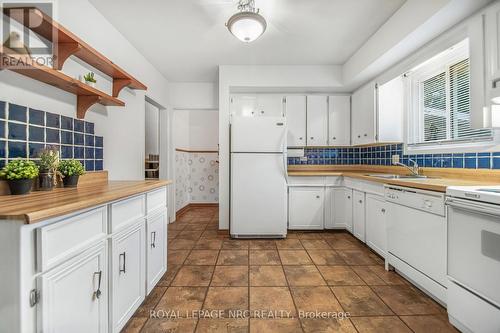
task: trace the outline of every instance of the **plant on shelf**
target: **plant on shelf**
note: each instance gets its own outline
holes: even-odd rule
[[[33,161],[18,159],[9,162],[0,172],[0,177],[6,179],[8,183],[10,190],[11,194],[18,195],[29,193],[31,189],[33,184],[33,179],[39,175],[39,170],[36,164]]]
[[[64,187],[77,187],[78,183],[79,176],[83,175],[85,171],[83,166],[81,162],[77,160],[72,159],[70,160],[62,160],[59,165],[58,170],[62,174],[63,178]]]
[[[57,185],[57,177],[62,175],[58,172],[58,168],[60,161],[59,152],[57,148],[49,146],[42,150],[41,151],[39,157],[40,157],[39,164],[40,173],[39,178],[39,189],[47,191],[48,190],[52,190],[55,185]]]
[[[86,84],[91,85],[89,86],[95,87],[96,82],[97,82],[95,78],[95,74],[92,72],[88,72],[90,73],[85,74],[83,78],[84,78]]]

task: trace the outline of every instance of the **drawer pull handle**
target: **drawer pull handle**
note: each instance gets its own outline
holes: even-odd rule
[[[156,246],[156,231],[152,231],[154,232],[151,232],[151,240],[152,240],[151,244],[151,248],[155,248]]]
[[[102,269],[101,271],[95,272],[94,273],[93,278],[95,282],[95,278],[97,275],[97,289],[94,293],[93,295],[94,299],[99,299],[102,293],[100,289],[101,288],[102,274]]]
[[[126,273],[126,252],[124,252],[119,255],[119,263],[121,262],[123,263],[122,268],[119,268],[119,273]],[[123,262],[121,259],[123,256]]]
[[[347,196],[348,199],[351,199],[351,196]]]
[[[315,197],[318,199],[321,197],[318,195]]]
[[[384,213],[387,211],[383,208],[382,210],[381,208],[381,212]]]
[[[315,139],[313,138],[315,137],[310,137],[311,140]]]
[[[359,203],[362,204],[362,200],[359,200]]]

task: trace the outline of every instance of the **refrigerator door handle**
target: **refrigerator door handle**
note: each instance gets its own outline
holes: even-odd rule
[[[283,151],[282,155],[283,157],[283,165],[285,181],[288,186],[288,174],[287,165],[288,167],[287,158],[287,133],[286,129],[283,133],[283,145],[282,143]]]

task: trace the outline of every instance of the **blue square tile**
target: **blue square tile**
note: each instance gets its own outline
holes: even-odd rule
[[[442,163],[442,167],[445,168],[451,168],[452,166],[452,158],[450,157],[443,157]]]
[[[101,136],[95,136],[95,146],[98,147],[102,148],[103,146],[103,137]]]
[[[38,110],[29,108],[29,123],[32,124],[36,125],[45,126],[45,112]]]
[[[0,138],[5,138],[6,134],[6,122],[2,120],[0,120]]]
[[[6,102],[2,101],[0,101],[0,119],[5,119],[6,117],[5,118],[6,112],[5,110],[6,106]]]
[[[78,133],[75,132],[74,135],[74,144],[77,145],[84,145],[84,134]]]
[[[500,157],[500,152],[493,152],[492,155],[494,157]]]
[[[487,152],[484,152],[476,154],[479,156],[477,157],[490,157],[491,155],[491,153]]]
[[[492,168],[495,169],[500,169],[500,157],[493,157],[492,162]]]
[[[84,157],[84,148],[82,147],[74,147],[74,158],[77,159],[83,159]]]
[[[29,145],[29,157],[32,158],[37,158],[40,156],[40,152],[44,149],[45,145],[41,143],[31,143],[31,142],[27,145]]]
[[[477,167],[477,159],[475,158],[465,158],[465,168],[469,168],[476,169]]]
[[[27,143],[25,142],[18,142],[10,141],[8,144],[9,159],[16,158],[27,158]]]
[[[490,166],[491,160],[491,158],[489,157],[482,157],[478,158],[478,168],[483,169],[490,169],[491,165]]]
[[[61,144],[65,144],[69,145],[73,144],[73,132],[67,131],[61,131]]]
[[[84,127],[84,121],[78,119],[74,119],[74,131],[83,133],[85,128]]]
[[[0,158],[0,169],[3,169],[5,167],[6,163],[6,161],[5,160],[1,160]]]
[[[25,140],[27,139],[26,130],[26,126],[25,124],[11,123],[9,122],[8,126],[8,130],[9,132],[8,137],[9,139],[18,140]]]
[[[463,168],[464,166],[464,160],[462,156],[462,158],[454,157],[452,163],[453,168]]]
[[[60,143],[60,131],[56,129],[54,129],[46,128],[46,142],[48,143],[52,143],[52,144],[56,143],[56,144]]]
[[[94,165],[94,160],[85,160],[85,170],[88,171],[94,171],[95,166]]]
[[[64,116],[61,116],[61,129],[64,129],[72,131],[73,129],[73,118]]]
[[[93,147],[95,143],[94,136],[92,135],[85,135],[85,146]]]
[[[98,159],[103,159],[103,149],[100,149],[96,148],[95,151],[95,158]],[[328,159],[331,160],[333,159]]]
[[[477,157],[477,153],[465,153],[464,156],[467,157],[471,157],[475,158]]]
[[[68,146],[62,145],[61,148],[61,158],[66,159],[72,159],[73,157],[73,148],[72,146]]]
[[[40,142],[44,142],[45,131],[43,127],[29,126],[29,141]]]
[[[102,171],[103,169],[103,161],[101,160],[95,160],[95,171]]]
[[[6,141],[4,141],[0,140],[0,158],[6,158]]]
[[[60,127],[60,115],[46,112],[46,126],[59,129]]]
[[[94,159],[94,148],[90,148],[86,147],[85,150],[85,159]]]
[[[9,104],[9,120],[19,121],[22,122],[26,122],[27,120],[27,109],[26,107],[14,104]]]

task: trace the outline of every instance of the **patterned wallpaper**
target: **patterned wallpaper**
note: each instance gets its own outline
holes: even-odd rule
[[[219,190],[218,163],[216,163],[217,157],[217,153],[205,153],[176,151],[175,157],[176,173],[176,211],[191,203],[218,203]]]

